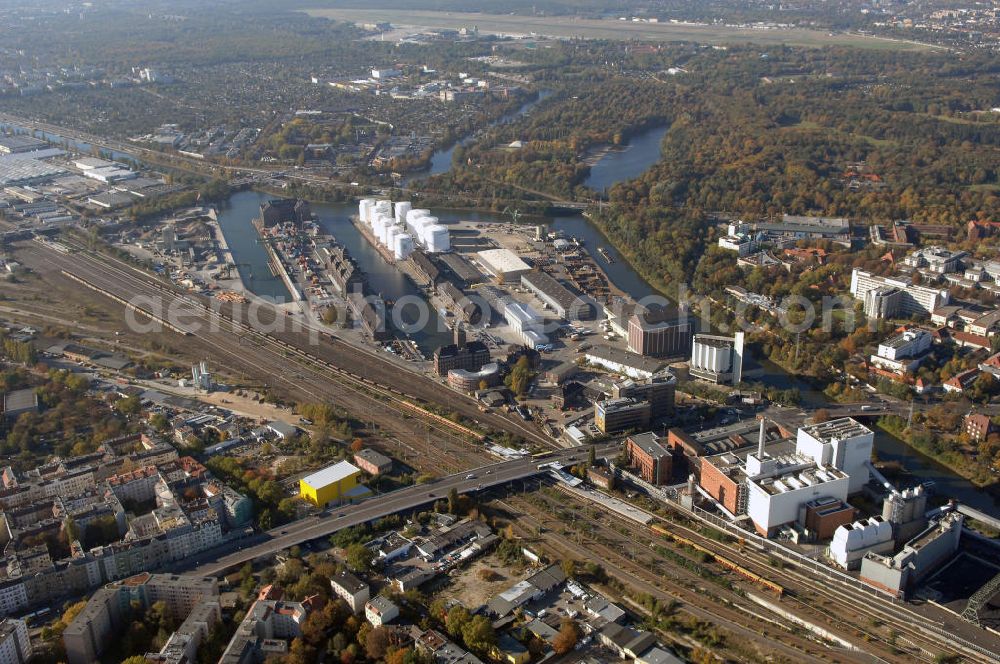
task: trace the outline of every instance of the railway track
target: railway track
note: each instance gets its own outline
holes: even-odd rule
[[[109,288],[126,289],[134,294],[153,290],[160,295],[177,298],[188,305],[192,313],[212,318],[211,332],[192,332],[179,328],[179,334],[184,334],[222,356],[229,356],[249,371],[286,385],[290,390],[314,399],[329,399],[359,419],[378,421],[385,432],[419,451],[418,460],[430,462],[423,468],[437,470],[456,470],[481,464],[484,456],[471,441],[480,437],[478,433],[407,402],[406,416],[398,405],[405,398],[399,391],[383,387],[317,359],[283,341],[272,339],[242,323],[212,312],[190,296],[179,296],[171,289],[138,276],[130,269],[102,264],[100,273],[91,265],[73,260],[73,255],[56,254],[52,259],[72,279],[86,282],[94,289],[120,301],[124,299]],[[250,337],[257,341],[252,354],[239,340],[243,337]]]
[[[670,520],[646,511],[654,520],[654,525],[668,530],[713,553],[738,562],[740,566],[793,592],[791,597],[785,592],[782,601],[796,604],[796,610],[808,612],[824,622],[841,626],[869,640],[874,639],[885,642],[893,649],[898,649],[906,641],[915,652],[908,653],[906,661],[912,661],[914,657],[924,661],[934,661],[942,654],[960,655],[976,662],[1000,662],[1000,654],[964,642],[948,631],[945,625],[905,607],[858,589],[837,583],[818,582],[817,577],[792,567],[775,566],[773,556],[754,548],[751,539],[742,544],[711,538],[677,520]],[[624,521],[637,537],[657,532],[653,528],[633,521]],[[871,631],[871,625],[883,625],[896,634],[895,643],[889,643],[885,637]],[[821,602],[830,603],[835,609],[823,609]],[[688,515],[680,515],[681,520],[690,521]]]
[[[311,330],[314,334],[322,335],[323,342],[316,350],[323,351],[329,347],[331,360],[302,349],[310,343],[309,335],[292,333],[272,334],[259,331],[255,327],[224,313],[223,309],[215,310],[208,306],[202,298],[178,291],[171,285],[116,257],[93,253],[78,243],[71,242],[69,246],[76,251],[75,256],[99,262],[102,267],[107,267],[120,277],[138,281],[142,287],[154,289],[160,295],[174,298],[187,303],[206,316],[219,321],[228,319],[240,328],[235,332],[249,335],[264,343],[270,343],[292,353],[300,360],[317,365],[336,374],[338,378],[380,393],[397,406],[410,410],[419,409],[421,416],[436,420],[438,424],[456,430],[462,435],[477,436],[481,434],[430,411],[419,403],[434,402],[442,391],[450,397],[435,405],[454,410],[465,417],[518,434],[530,442],[549,448],[557,447],[552,440],[513,418],[481,413],[475,401],[440,386],[424,377],[403,369],[383,359],[373,352],[349,344],[322,330]],[[263,326],[271,325],[282,317],[273,306],[267,313],[274,317],[269,320],[253,321]]]
[[[818,610],[819,603],[806,603],[803,598],[810,596],[850,610],[836,614],[826,610],[824,617],[842,623],[849,618],[862,618],[872,624],[885,624],[920,651],[921,660],[934,661],[942,652],[953,651],[953,654],[971,657],[972,661],[993,662],[1000,661],[1000,654],[990,658],[977,651],[970,651],[960,645],[948,646],[949,642],[954,643],[954,635],[948,633],[942,623],[885,600],[879,601],[872,595],[843,586],[818,583],[816,577],[787,566],[774,566],[772,557],[764,552],[753,549],[749,542],[741,548],[736,544],[709,538],[692,528],[657,517],[659,521],[673,530],[678,531],[702,545],[739,560],[746,566],[795,590],[797,595],[789,600],[803,609]],[[867,628],[856,623],[847,623],[863,633],[873,635]]]
[[[544,507],[537,507],[523,497],[508,500],[511,510],[520,513],[519,523],[533,523],[545,532],[540,536],[554,548],[571,554],[575,559],[613,566],[609,574],[625,584],[659,600],[676,603],[678,610],[700,620],[720,627],[747,644],[763,642],[767,650],[780,654],[782,660],[790,663],[809,662],[862,662],[871,660],[858,653],[842,653],[812,639],[797,635],[779,622],[760,615],[757,608],[739,607],[732,599],[741,599],[733,593],[723,593],[720,587],[675,564],[667,566],[662,560],[654,560],[647,548],[637,545],[623,551],[591,538],[583,543],[561,533],[552,526],[564,526],[564,522],[553,516],[552,510],[566,507],[565,503],[546,498]],[[709,596],[710,591],[726,595],[717,599]],[[606,534],[607,526],[600,526],[599,530]]]
[[[873,643],[883,650],[886,657],[893,657],[893,646],[881,635],[866,627],[849,622],[843,617],[804,600],[785,590],[793,590],[797,593],[806,594],[810,589],[804,589],[797,583],[791,589],[774,582],[771,568],[766,572],[757,573],[747,569],[743,561],[734,555],[727,557],[717,553],[712,555],[715,564],[736,574],[750,586],[748,590],[757,588],[776,593],[781,599],[781,605],[794,604],[796,614],[821,626],[862,650],[871,649]],[[691,553],[705,553],[711,550],[695,542],[690,536],[679,537],[663,528],[657,522],[651,527],[620,519],[613,524],[604,519],[602,533],[610,537],[625,538],[633,542],[649,542],[649,547],[655,554],[657,545],[664,546],[694,564],[699,562],[689,557]],[[757,605],[738,596],[728,599],[748,610],[757,609]],[[595,505],[594,508],[610,517],[619,516]],[[903,661],[913,661],[914,653],[907,653]],[[573,498],[562,506],[566,507],[575,501],[578,505],[583,502]],[[933,661],[934,657],[921,657],[925,661]]]

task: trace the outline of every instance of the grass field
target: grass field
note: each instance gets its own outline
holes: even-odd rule
[[[852,34],[832,33],[802,29],[751,30],[719,26],[660,23],[655,24],[569,17],[543,17],[415,10],[404,12],[380,9],[346,9],[318,8],[305,10],[309,15],[347,22],[391,22],[393,26],[426,29],[455,29],[477,27],[481,33],[521,36],[659,41],[692,41],[717,44],[740,43],[779,44],[810,47],[843,46],[874,49],[925,50],[937,48],[931,45]]]

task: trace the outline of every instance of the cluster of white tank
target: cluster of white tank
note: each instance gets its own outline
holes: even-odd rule
[[[450,240],[448,228],[438,223],[438,219],[430,215],[429,209],[413,209],[411,203],[406,201],[393,203],[387,200],[361,199],[359,206],[359,216],[361,221],[369,225],[378,241],[391,250],[397,260],[406,259],[418,244],[431,253],[444,252],[450,250]]]

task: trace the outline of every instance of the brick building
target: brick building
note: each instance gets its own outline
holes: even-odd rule
[[[631,436],[626,439],[626,453],[631,467],[637,471],[644,481],[657,485],[669,484],[673,468],[673,458],[671,450],[661,442],[661,438],[652,432],[648,432]]]

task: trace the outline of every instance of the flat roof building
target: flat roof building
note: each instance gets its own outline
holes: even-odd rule
[[[0,623],[0,661],[4,664],[26,664],[32,657],[33,651],[25,621],[13,618],[5,618]]]
[[[332,502],[348,500],[357,495],[359,486],[358,480],[361,470],[347,461],[342,461],[338,463],[300,479],[300,497],[315,506],[322,507]]]
[[[594,423],[600,432],[609,435],[632,430],[639,430],[648,428],[651,421],[651,406],[649,402],[631,398],[620,398],[597,401],[594,406]]]
[[[853,494],[862,490],[869,478],[869,468],[873,447],[874,433],[869,429],[852,418],[841,418],[799,428],[796,441],[796,453],[813,459],[818,466],[830,466],[842,471],[850,476],[849,493]]]
[[[670,357],[687,356],[691,347],[692,325],[687,314],[672,308],[665,307],[645,308],[637,307],[627,323],[628,339],[628,350],[644,356],[659,357]]]
[[[394,463],[392,459],[371,448],[364,448],[354,454],[354,461],[360,469],[372,475],[379,475],[391,471]]]
[[[24,413],[37,412],[39,408],[39,403],[37,395],[33,389],[22,389],[8,392],[3,395],[3,418],[9,420],[14,420]]]
[[[531,268],[525,261],[508,249],[499,248],[477,252],[477,258],[484,268],[498,280],[503,283],[515,283],[525,274],[530,272]]]
[[[50,144],[45,141],[29,136],[23,135],[5,135],[0,137],[0,154],[4,154],[26,153],[48,148]]]
[[[914,285],[907,280],[876,275],[866,271],[855,268],[852,272],[850,291],[855,298],[864,302],[865,316],[876,319],[902,317],[913,315],[928,316],[934,311],[949,303],[950,296],[947,290]]]
[[[370,597],[370,585],[349,571],[342,571],[330,579],[331,587],[335,594],[346,602],[353,612],[357,614],[363,610]]]
[[[850,479],[846,473],[830,466],[819,467],[812,458],[796,454],[773,457],[767,454],[761,458],[755,453],[748,457],[746,466],[748,495],[747,510],[757,532],[763,536],[772,537],[784,526],[800,522],[800,508],[809,502],[818,498],[832,498],[846,503]]]
[[[29,185],[46,181],[67,173],[66,169],[43,161],[39,157],[48,151],[40,153],[18,153],[6,155],[0,155],[0,187],[6,187],[14,185]],[[56,151],[59,155],[62,151]]]
[[[631,352],[614,348],[607,345],[598,345],[586,350],[585,359],[590,363],[635,379],[648,379],[665,368],[667,363],[661,360],[647,357]]]
[[[930,575],[955,554],[960,542],[964,517],[961,513],[953,511],[947,513],[907,543],[900,552],[892,556],[869,552],[862,559],[860,577],[862,581],[894,597],[903,598],[908,591]]]

